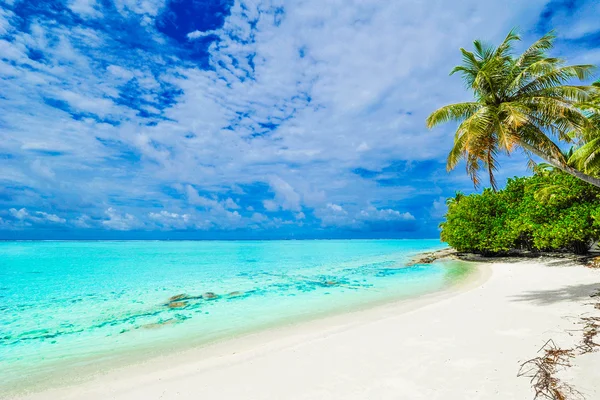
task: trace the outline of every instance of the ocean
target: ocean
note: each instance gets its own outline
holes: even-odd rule
[[[447,288],[469,273],[470,267],[463,263],[454,262],[406,267],[406,263],[414,254],[446,247],[437,240],[303,240],[299,241],[72,241],[0,242],[0,394],[33,387],[57,376],[75,376],[83,371],[95,371],[161,354],[238,336],[246,333],[362,308],[379,303],[415,297]]]

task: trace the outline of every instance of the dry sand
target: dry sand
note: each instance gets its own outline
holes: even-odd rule
[[[460,289],[407,302],[403,302],[268,331],[203,348],[160,358],[97,376],[83,383],[30,395],[27,399],[113,399],[126,400],[179,399],[345,399],[444,399],[533,399],[533,393],[528,378],[516,378],[519,367],[524,360],[534,357],[541,346],[551,337],[561,347],[574,346],[582,337],[578,317],[584,314],[600,316],[600,311],[590,305],[590,294],[600,287],[600,271],[578,266],[553,266],[530,262],[483,264],[478,276]],[[573,367],[560,375],[575,386],[590,400],[600,399],[600,351],[572,359]]]

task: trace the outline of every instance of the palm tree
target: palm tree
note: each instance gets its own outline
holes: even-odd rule
[[[588,102],[580,105],[580,108],[585,112],[592,123],[592,125],[581,132],[576,132],[572,133],[573,138],[579,139],[581,146],[575,150],[568,160],[569,164],[586,173],[596,176],[600,175],[600,90]],[[600,89],[600,80],[593,85]]]
[[[565,66],[562,59],[548,57],[546,52],[553,47],[555,36],[552,32],[545,35],[517,57],[512,54],[514,42],[521,38],[513,29],[499,47],[494,48],[478,40],[474,41],[474,53],[461,48],[463,63],[452,70],[451,74],[461,73],[466,85],[474,94],[474,101],[448,105],[433,112],[427,119],[428,128],[450,121],[456,121],[460,123],[455,134],[454,144],[447,161],[447,169],[452,171],[461,159],[465,159],[467,170],[476,187],[480,185],[479,172],[482,167],[486,169],[493,189],[497,187],[494,172],[498,168],[497,156],[501,151],[509,154],[517,148],[522,148],[529,158],[534,154],[553,166],[600,188],[600,180],[569,166],[559,147],[548,136],[567,142],[571,141],[570,132],[580,132],[590,127],[591,122],[577,104],[587,102],[596,89],[591,86],[575,86],[565,84],[573,78],[584,80],[590,77],[594,69],[592,65]]]
[[[455,191],[455,196],[453,197],[447,198],[445,204],[448,206],[455,204],[461,201],[465,196],[463,192],[461,191]]]

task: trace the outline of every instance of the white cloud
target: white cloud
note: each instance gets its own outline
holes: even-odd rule
[[[69,2],[69,7],[72,11],[85,17],[97,17],[102,14],[97,10],[97,4],[96,0],[73,0]]]
[[[328,203],[327,206],[327,208],[337,213],[346,213],[346,212],[343,208],[343,207],[337,204]]]
[[[43,177],[49,179],[53,179],[55,178],[55,174],[53,170],[47,165],[42,161],[39,159],[35,159],[31,164],[31,170]]]
[[[278,204],[275,201],[271,200],[263,200],[263,206],[267,211],[272,212],[278,211],[280,208]]]
[[[157,213],[153,212],[148,214],[149,218],[153,220],[159,224],[160,228],[165,229],[186,229],[194,227],[199,228],[203,227],[199,222],[194,220],[190,214],[181,214],[170,212],[164,210]]]
[[[260,223],[268,221],[268,216],[267,218],[264,214],[258,213],[253,213],[251,219],[254,222]]]
[[[277,176],[270,177],[269,183],[271,188],[275,193],[274,202],[283,210],[299,211],[301,208],[300,202],[302,198],[300,196],[289,183]]]
[[[107,71],[111,73],[114,76],[122,79],[127,81],[131,79],[135,76],[135,74],[129,70],[117,65],[111,65],[107,67]]]
[[[149,213],[149,217],[153,219],[159,220],[172,219],[181,219],[185,220],[189,218],[189,215],[186,214],[182,215],[175,213],[171,213],[167,211],[162,211],[158,213],[152,213],[154,212]]]
[[[390,221],[395,220],[410,221],[414,221],[415,217],[411,214],[407,212],[402,213],[396,210],[390,209],[378,209],[374,207],[369,207],[369,208],[360,212],[360,218],[369,221]]]
[[[39,211],[35,213],[41,217],[41,218],[51,222],[63,224],[66,222],[66,219],[57,216],[57,215]]]
[[[432,206],[430,210],[430,215],[434,218],[441,218],[445,215],[447,211],[446,198],[444,197],[439,197],[439,198],[433,201]]]
[[[380,227],[385,226],[386,228],[394,227],[394,224],[411,223],[417,219],[409,212],[402,212],[392,209],[379,209],[372,206],[350,213],[345,210],[342,206],[330,203],[324,208],[316,211],[317,215],[321,220],[322,227],[341,227],[355,229],[365,229],[371,227]]]
[[[110,207],[104,212],[108,217],[108,219],[102,221],[102,224],[109,229],[123,231],[131,230],[136,229],[141,227],[141,225],[137,219],[132,215],[127,213],[123,214],[118,213],[114,208]]]
[[[219,32],[215,30],[204,31],[200,31],[196,30],[187,34],[187,38],[190,40],[194,40],[196,39],[205,37],[216,34]]]
[[[92,222],[91,218],[87,215],[86,216],[85,214],[78,217],[72,221],[73,225],[78,228],[82,228],[86,229],[92,227]]]
[[[550,9],[552,13],[549,25],[555,28],[559,36],[570,39],[575,39],[583,37],[590,34],[597,33],[599,29],[598,18],[600,14],[600,3],[596,1],[580,1],[576,7],[570,6],[561,6],[558,4]]]
[[[52,223],[59,224],[65,224],[67,220],[54,214],[38,211],[31,213],[25,208],[18,209],[14,208],[10,208],[9,213],[12,217],[29,226],[31,223],[40,224]]]
[[[24,208],[22,208],[18,210],[14,208],[11,208],[9,211],[12,216],[18,219],[22,220],[29,216],[29,215],[28,211]]]
[[[239,209],[240,207],[233,199],[229,198],[228,198],[222,202],[223,207],[224,207],[227,209]]]
[[[0,35],[3,35],[7,33],[11,30],[10,18],[12,13],[9,13],[8,10],[0,9]]]
[[[315,215],[326,226],[364,226],[369,221],[412,221],[403,204],[418,192],[431,205],[449,186],[469,184],[462,174],[448,176],[441,165],[428,172],[420,171],[418,161],[442,161],[452,141],[451,126],[427,132],[424,117],[439,105],[469,99],[458,77],[448,77],[449,69],[460,62],[459,47],[468,47],[477,36],[496,43],[513,26],[533,27],[547,2],[542,0],[497,2],[462,1],[449,8],[445,2],[418,3],[401,0],[344,3],[316,0],[283,3],[285,15],[277,25],[271,1],[236,1],[223,27],[208,33],[220,35],[220,41],[209,47],[208,70],[178,59],[168,39],[155,29],[155,17],[164,11],[164,0],[119,0],[115,4],[122,18],[140,23],[146,47],[126,49],[111,30],[48,23],[40,16],[32,19],[29,30],[17,33],[9,7],[0,10],[0,32],[9,32],[12,40],[0,40],[0,51],[6,60],[0,64],[3,85],[1,138],[4,152],[17,156],[3,161],[3,178],[8,186],[32,188],[7,207],[38,209],[41,195],[74,210],[85,209],[90,216],[79,224],[125,230],[157,225],[236,229],[253,223],[255,207],[274,213],[283,211],[308,224]],[[84,18],[95,18],[101,9],[95,0],[70,0],[69,7]],[[584,6],[580,24],[566,35],[583,35],[590,31],[595,14]],[[384,169],[403,162],[415,162],[415,170]],[[355,174],[358,169],[381,172],[376,179]],[[598,57],[589,50],[572,48],[568,54]],[[554,24],[569,24],[567,16],[556,14]],[[40,52],[41,62],[28,57],[32,48]],[[189,32],[190,41],[207,33]],[[123,90],[126,81],[139,88]],[[157,114],[157,118],[139,116],[144,113]],[[377,204],[380,209],[370,210],[368,204]],[[33,217],[49,220],[32,212]]]
[[[209,208],[214,208],[220,206],[218,201],[204,197],[199,195],[197,190],[192,187],[191,185],[187,185],[186,187],[188,202],[193,205]]]
[[[364,152],[370,150],[370,148],[366,142],[361,142],[361,143],[356,149],[357,152]]]

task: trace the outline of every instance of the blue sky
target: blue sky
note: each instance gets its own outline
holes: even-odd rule
[[[474,191],[462,168],[447,175],[444,161],[452,140],[452,125],[427,132],[423,119],[438,106],[469,99],[458,77],[448,77],[449,70],[460,61],[459,46],[469,47],[475,37],[498,43],[513,26],[520,26],[525,45],[552,28],[560,34],[555,53],[574,63],[600,64],[600,4],[596,1],[462,1],[458,2],[393,0],[362,1],[340,0],[249,1],[77,0],[0,0],[0,239],[104,238],[185,239],[344,237],[436,237],[446,198],[457,190]],[[501,178],[525,173],[523,156],[515,155],[502,163]]]

